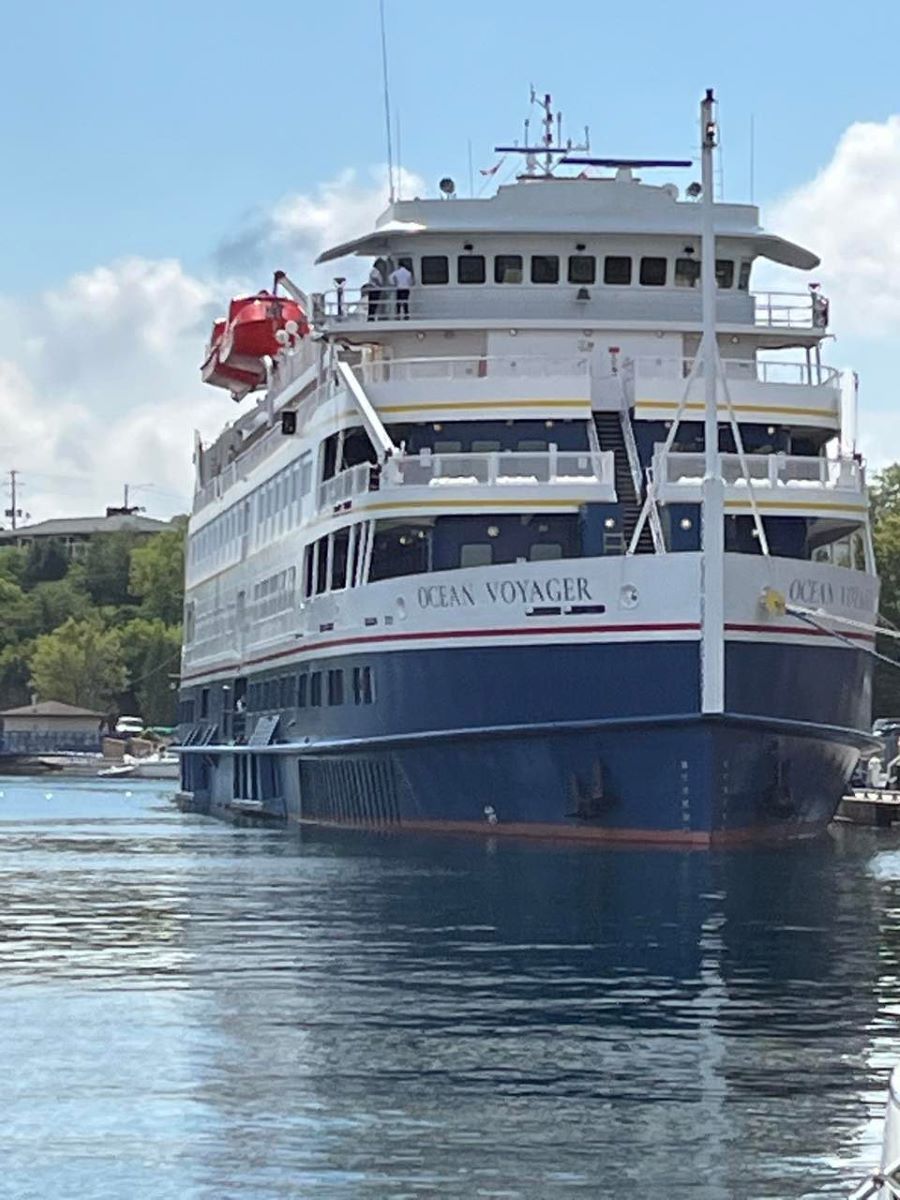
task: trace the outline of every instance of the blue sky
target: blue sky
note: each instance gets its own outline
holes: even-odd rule
[[[4,104],[0,113],[0,143],[5,147],[0,295],[21,314],[35,297],[56,294],[55,322],[71,294],[71,280],[128,259],[177,261],[192,301],[203,308],[191,281],[215,277],[217,248],[259,223],[286,197],[320,197],[320,186],[351,167],[365,174],[385,158],[376,0],[261,7],[232,0],[157,0],[152,4],[49,0],[43,4],[9,6],[4,16]],[[814,6],[762,3],[748,8],[708,3],[639,2],[616,6],[582,0],[386,0],[393,99],[401,123],[403,164],[430,184],[448,173],[465,185],[467,139],[473,140],[475,168],[493,163],[492,145],[519,136],[530,84],[553,93],[574,136],[588,122],[595,152],[683,156],[695,151],[697,102],[705,86],[715,86],[720,99],[725,199],[748,200],[750,115],[755,123],[755,199],[765,206],[804,186],[832,161],[843,133],[855,122],[882,123],[900,108],[895,61],[900,32],[900,7],[882,2],[859,6],[821,0]],[[890,412],[892,322],[870,337],[858,319],[852,336],[840,339],[839,366],[856,359],[874,411]],[[53,406],[47,379],[9,349],[16,404]],[[28,476],[29,445],[0,432],[0,471],[17,464]],[[54,375],[70,407],[92,410],[91,373],[84,371],[80,391]],[[119,417],[133,402],[123,364],[115,371]],[[34,487],[44,509],[63,502],[65,487]],[[205,405],[192,375],[183,403]],[[185,489],[169,472],[170,498]],[[46,301],[29,310],[46,323]],[[221,422],[233,412],[217,397]],[[802,238],[819,249],[816,228]],[[179,303],[163,289],[158,302]],[[79,471],[78,455],[65,469]]]

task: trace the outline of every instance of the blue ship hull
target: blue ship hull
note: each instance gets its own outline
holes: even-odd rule
[[[225,817],[246,810],[288,821],[412,830],[453,829],[466,832],[703,844],[758,838],[806,836],[821,831],[831,818],[866,738],[871,682],[870,658],[863,652],[825,645],[730,643],[726,656],[726,713],[710,717],[699,714],[699,651],[697,641],[414,650],[326,659],[320,666],[345,673],[376,664],[376,702],[280,712],[281,742],[265,747],[219,747],[185,754],[184,787],[200,806]]]

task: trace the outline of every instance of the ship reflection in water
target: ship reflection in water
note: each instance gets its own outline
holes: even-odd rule
[[[3,1196],[151,1197],[155,1200],[232,1197],[666,1197],[699,1200],[844,1195],[876,1160],[886,1070],[900,1054],[900,843],[896,834],[848,830],[814,845],[730,854],[595,849],[470,841],[239,830],[175,812],[154,787],[14,782],[0,796],[2,1027]]]

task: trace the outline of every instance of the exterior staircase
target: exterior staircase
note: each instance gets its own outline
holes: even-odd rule
[[[614,452],[616,490],[623,514],[625,549],[629,546],[638,521],[644,498],[636,492],[630,466],[619,412],[604,409],[593,413],[594,422],[602,450]],[[649,521],[644,524],[636,549],[636,553],[654,553],[654,548]]]

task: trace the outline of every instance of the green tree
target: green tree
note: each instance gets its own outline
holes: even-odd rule
[[[141,617],[132,620],[121,629],[122,644],[130,681],[130,688],[137,704],[138,711],[148,725],[174,725],[177,693],[172,684],[179,671],[181,644],[181,627],[167,624],[158,619],[149,620]]]
[[[16,584],[23,585],[28,556],[27,549],[12,546],[0,547],[0,577]]]
[[[32,687],[42,700],[56,700],[105,711],[127,686],[127,674],[120,635],[117,630],[105,629],[97,616],[82,620],[70,618],[55,630],[36,639],[30,661]]]
[[[85,583],[88,592],[96,605],[121,605],[133,602],[134,598],[129,589],[130,556],[137,540],[134,534],[125,531],[99,535],[92,538],[84,559]]]
[[[39,582],[62,579],[66,574],[70,564],[69,554],[64,544],[56,539],[41,539],[31,543],[28,547],[22,582],[24,587],[28,588]]]
[[[30,607],[29,598],[18,584],[0,576],[0,646],[12,644],[27,636],[30,630]]]
[[[900,514],[900,463],[895,463],[875,475],[870,484],[870,514],[873,526],[877,526],[883,517],[893,514]]]
[[[22,643],[17,645],[11,644],[0,649],[0,708],[4,709],[27,704],[30,699],[30,683],[29,660],[32,647],[30,643]]]
[[[151,619],[157,619],[169,625],[181,621],[183,600],[185,524],[180,520],[174,527],[159,533],[131,551],[130,588],[133,595],[140,598],[142,614]]]
[[[29,626],[29,637],[51,632],[71,617],[82,619],[88,616],[91,609],[91,601],[84,584],[84,569],[79,565],[73,564],[65,578],[39,583],[28,593],[27,598],[30,607]]]

